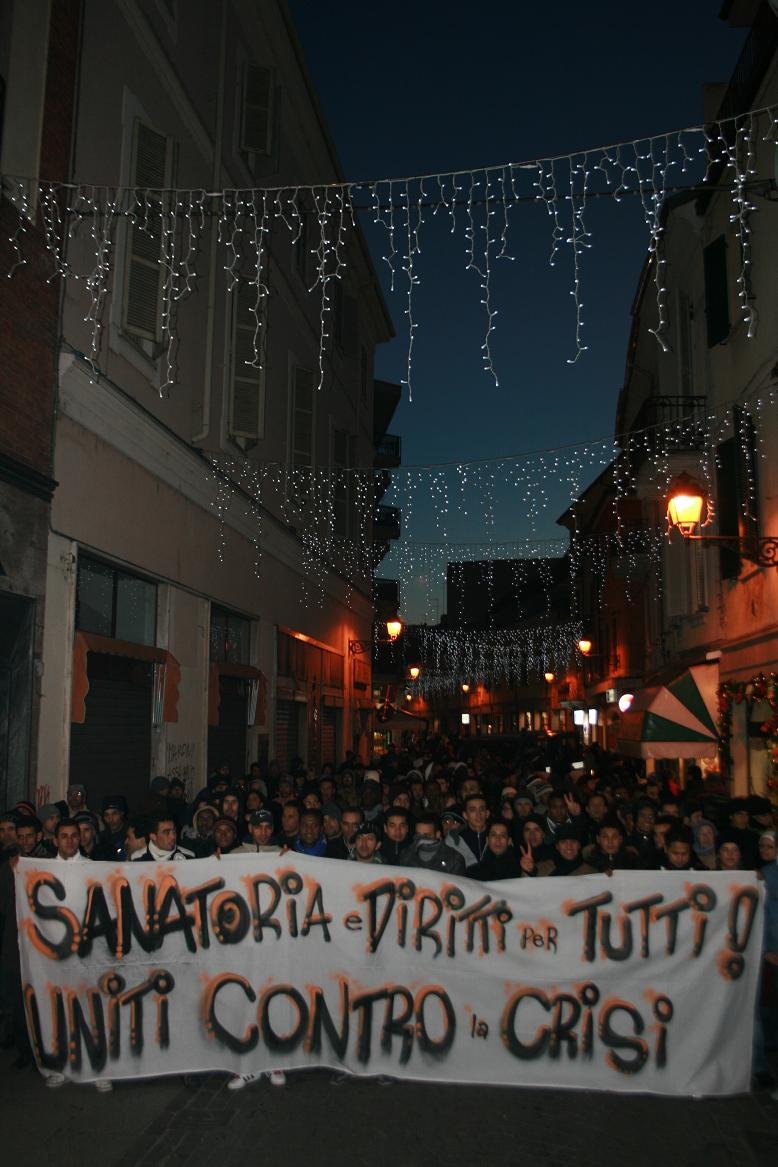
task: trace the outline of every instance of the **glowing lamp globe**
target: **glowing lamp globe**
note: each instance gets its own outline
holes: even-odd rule
[[[465,682],[461,684],[461,689],[464,694],[468,693],[470,689],[470,684]]]
[[[398,619],[391,619],[386,622],[387,633],[390,640],[395,641],[401,632],[403,627],[402,622]]]
[[[549,684],[553,682],[555,678],[555,674],[551,671],[546,671],[544,674],[545,681]]]
[[[409,675],[412,680],[417,680],[420,674],[420,666],[411,666],[409,670]]]
[[[703,510],[706,506],[705,490],[690,475],[683,473],[677,477],[671,485],[667,503],[667,515],[669,523],[677,528],[685,538],[691,537],[703,517]]]
[[[592,646],[591,640],[583,638],[578,641],[578,649],[583,656],[587,656],[591,652]]]

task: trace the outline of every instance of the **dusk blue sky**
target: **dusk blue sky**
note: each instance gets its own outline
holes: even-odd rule
[[[653,0],[649,3],[496,0],[473,4],[396,0],[391,4],[292,0],[292,12],[346,177],[351,180],[463,169],[566,153],[701,123],[703,83],[729,80],[745,35],[717,18],[722,0]],[[567,363],[575,348],[569,247],[552,270],[548,267],[549,223],[543,207],[521,208],[513,224],[514,263],[503,263],[495,280],[495,303],[499,310],[493,344],[500,388],[483,372],[480,349],[484,324],[477,278],[465,271],[464,241],[435,224],[423,229],[417,294],[413,402],[403,399],[390,428],[402,436],[404,466],[490,457],[612,436],[617,395],[623,378],[631,305],[648,238],[638,199],[592,204],[588,222],[593,246],[584,254],[583,289],[586,351],[574,366]],[[398,337],[378,353],[376,374],[398,382],[405,376],[406,346],[404,284],[388,298]],[[500,539],[522,538],[527,532],[526,516],[514,498],[505,500],[494,531]],[[409,533],[414,540],[437,538],[426,485],[419,490]],[[474,541],[488,538],[478,504],[465,517],[452,514],[448,537]],[[567,503],[566,491],[550,485],[548,505],[537,534],[553,537],[562,534],[554,522]],[[368,219],[365,225],[382,281],[387,269]],[[417,602],[408,595],[406,616],[420,619]]]

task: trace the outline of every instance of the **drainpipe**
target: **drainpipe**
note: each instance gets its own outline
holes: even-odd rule
[[[211,404],[216,285],[216,270],[218,235],[213,219],[211,219],[206,332],[206,346],[204,364],[203,405],[202,426],[200,431],[192,436],[192,442],[196,444],[201,442],[209,435]],[[226,65],[226,37],[229,0],[223,0],[221,15],[221,20],[215,137],[214,144],[213,167],[210,190],[215,192],[221,189],[221,171],[224,109],[224,96]]]

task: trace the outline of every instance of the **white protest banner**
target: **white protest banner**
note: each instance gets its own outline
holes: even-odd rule
[[[258,854],[174,863],[74,863],[21,859],[15,872],[24,995],[31,1038],[40,1067],[84,1082],[200,1071],[248,1072],[326,1066],[364,1074],[467,1083],[513,1084],[697,1095],[735,1093],[749,1087],[754,1003],[760,965],[762,922],[760,889],[752,872],[622,872],[607,876],[524,879],[485,884],[421,870],[285,855]]]

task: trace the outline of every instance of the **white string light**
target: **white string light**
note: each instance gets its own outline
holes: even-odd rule
[[[319,297],[319,390],[324,384],[333,337],[334,289],[349,281],[351,237],[358,229],[358,214],[364,210],[385,235],[389,292],[402,291],[408,323],[408,349],[404,382],[412,399],[413,363],[420,325],[413,296],[421,280],[420,232],[427,213],[448,212],[451,235],[464,231],[465,269],[477,275],[485,324],[479,345],[483,371],[499,386],[494,339],[498,311],[493,286],[494,260],[515,258],[509,251],[510,220],[523,205],[542,204],[548,213],[551,229],[549,263],[556,268],[563,247],[570,246],[572,259],[571,295],[575,303],[573,364],[585,353],[582,269],[584,254],[593,242],[584,217],[591,199],[638,197],[646,226],[657,317],[651,330],[663,351],[668,352],[667,267],[663,254],[667,200],[671,193],[699,188],[728,193],[732,203],[731,223],[740,247],[738,298],[748,337],[754,336],[757,320],[750,289],[755,243],[750,223],[755,185],[772,179],[772,166],[757,167],[756,142],[777,143],[778,107],[767,107],[705,126],[694,126],[636,140],[521,162],[397,178],[215,191],[154,190],[43,182],[33,184],[22,177],[5,177],[4,190],[18,217],[8,238],[13,258],[9,277],[25,265],[24,240],[38,217],[56,276],[81,279],[90,299],[84,316],[91,329],[90,355],[95,373],[100,363],[103,311],[112,286],[116,223],[125,221],[159,245],[163,361],[161,393],[172,392],[176,381],[177,305],[196,288],[200,243],[208,222],[215,223],[228,289],[246,280],[254,289],[253,366],[263,367],[262,331],[271,290],[267,275],[281,226],[296,247],[304,233],[304,215],[311,214],[319,230],[311,252],[316,275],[308,292]],[[69,253],[85,269],[73,270]]]

